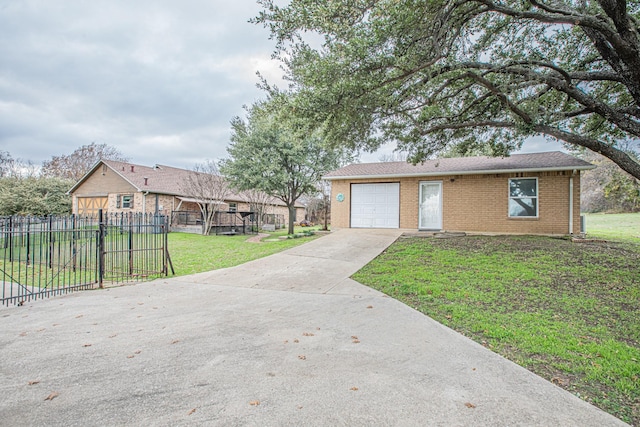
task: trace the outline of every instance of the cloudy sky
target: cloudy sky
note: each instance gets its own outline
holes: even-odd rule
[[[14,157],[40,164],[55,155],[68,154],[80,146],[96,142],[114,146],[134,163],[152,165],[157,163],[189,168],[200,161],[225,157],[230,134],[230,119],[243,114],[243,108],[264,96],[257,86],[257,70],[270,81],[281,84],[279,64],[270,58],[274,45],[266,29],[247,22],[260,11],[254,0],[126,0],[0,0],[0,147]],[[555,145],[539,140],[525,145],[524,151],[546,151],[559,148]],[[362,156],[364,161],[376,161],[381,153]]]

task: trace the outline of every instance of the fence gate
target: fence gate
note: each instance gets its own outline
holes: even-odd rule
[[[31,300],[80,290],[97,288],[110,284],[151,279],[167,275],[171,265],[168,248],[168,225],[166,216],[147,214],[103,214],[101,209],[96,216],[74,216],[24,217],[20,216],[0,217],[0,277],[2,281],[1,301],[3,305],[16,304],[20,305]]]

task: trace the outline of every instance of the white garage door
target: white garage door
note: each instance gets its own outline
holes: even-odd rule
[[[376,184],[352,184],[351,189],[351,228],[399,228],[399,183],[378,183]]]

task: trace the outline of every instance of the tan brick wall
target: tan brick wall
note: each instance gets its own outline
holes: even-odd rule
[[[350,188],[351,181],[343,180],[331,181],[331,197],[330,201],[331,205],[331,226],[334,228],[350,228],[350,205],[351,201],[350,196],[351,195]],[[344,200],[340,203],[337,199],[338,194],[342,194],[344,196]],[[371,182],[372,181],[353,181],[359,183]]]
[[[288,208],[284,206],[269,205],[265,209],[264,213],[271,214],[276,214],[284,216],[284,224],[288,224],[288,216],[289,218]],[[296,208],[296,219],[293,221],[298,222],[304,220],[305,216],[305,212],[304,208]],[[249,211],[250,207],[249,203],[241,202],[237,202],[237,211]],[[228,210],[228,204],[226,203],[222,205],[220,210],[224,211]]]
[[[101,167],[91,175],[72,193],[73,205],[73,213],[77,215],[77,197],[93,197],[106,196],[110,193],[132,194],[136,191],[134,187],[108,167]],[[115,209],[115,196],[109,195],[109,200],[108,211]]]
[[[332,211],[332,226],[336,228],[348,228],[350,223],[350,183],[400,182],[400,228],[418,229],[418,212],[419,182],[424,181],[440,181],[443,185],[442,201],[443,205],[443,229],[449,231],[542,234],[569,234],[569,186],[571,171],[516,174],[466,175],[399,179],[393,180],[340,180],[332,181],[331,207]],[[508,213],[508,179],[519,177],[538,177],[538,218],[509,218]],[[573,176],[574,193],[573,232],[579,234],[580,222],[580,173]],[[339,193],[344,194],[344,201],[339,203],[336,199]]]
[[[268,209],[269,213],[284,215],[284,223],[288,225],[288,221],[289,215],[288,208],[284,206],[275,206],[269,210]],[[296,217],[293,222],[299,223],[305,219],[305,208],[296,208]]]
[[[109,168],[100,168],[86,179],[81,186],[76,189],[73,195],[82,196],[105,195],[110,192],[131,192],[135,191],[135,188]]]

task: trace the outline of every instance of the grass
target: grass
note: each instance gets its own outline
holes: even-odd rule
[[[592,238],[610,240],[620,240],[630,242],[640,242],[640,213],[632,213],[630,214],[585,214],[587,237]]]
[[[629,423],[640,425],[640,279],[640,239],[611,242],[573,243],[569,240],[527,236],[470,236],[450,239],[407,238],[399,240],[375,260],[356,274],[354,279],[404,302],[435,319]]]
[[[287,236],[287,230],[282,231],[272,232],[259,243],[246,242],[250,236],[243,235],[229,236],[206,236],[183,233],[170,233],[168,237],[170,254],[176,276],[186,275],[234,266],[279,252],[297,246],[317,237],[313,236],[293,239],[276,239],[280,236]],[[300,233],[311,228],[296,228],[295,232]]]

